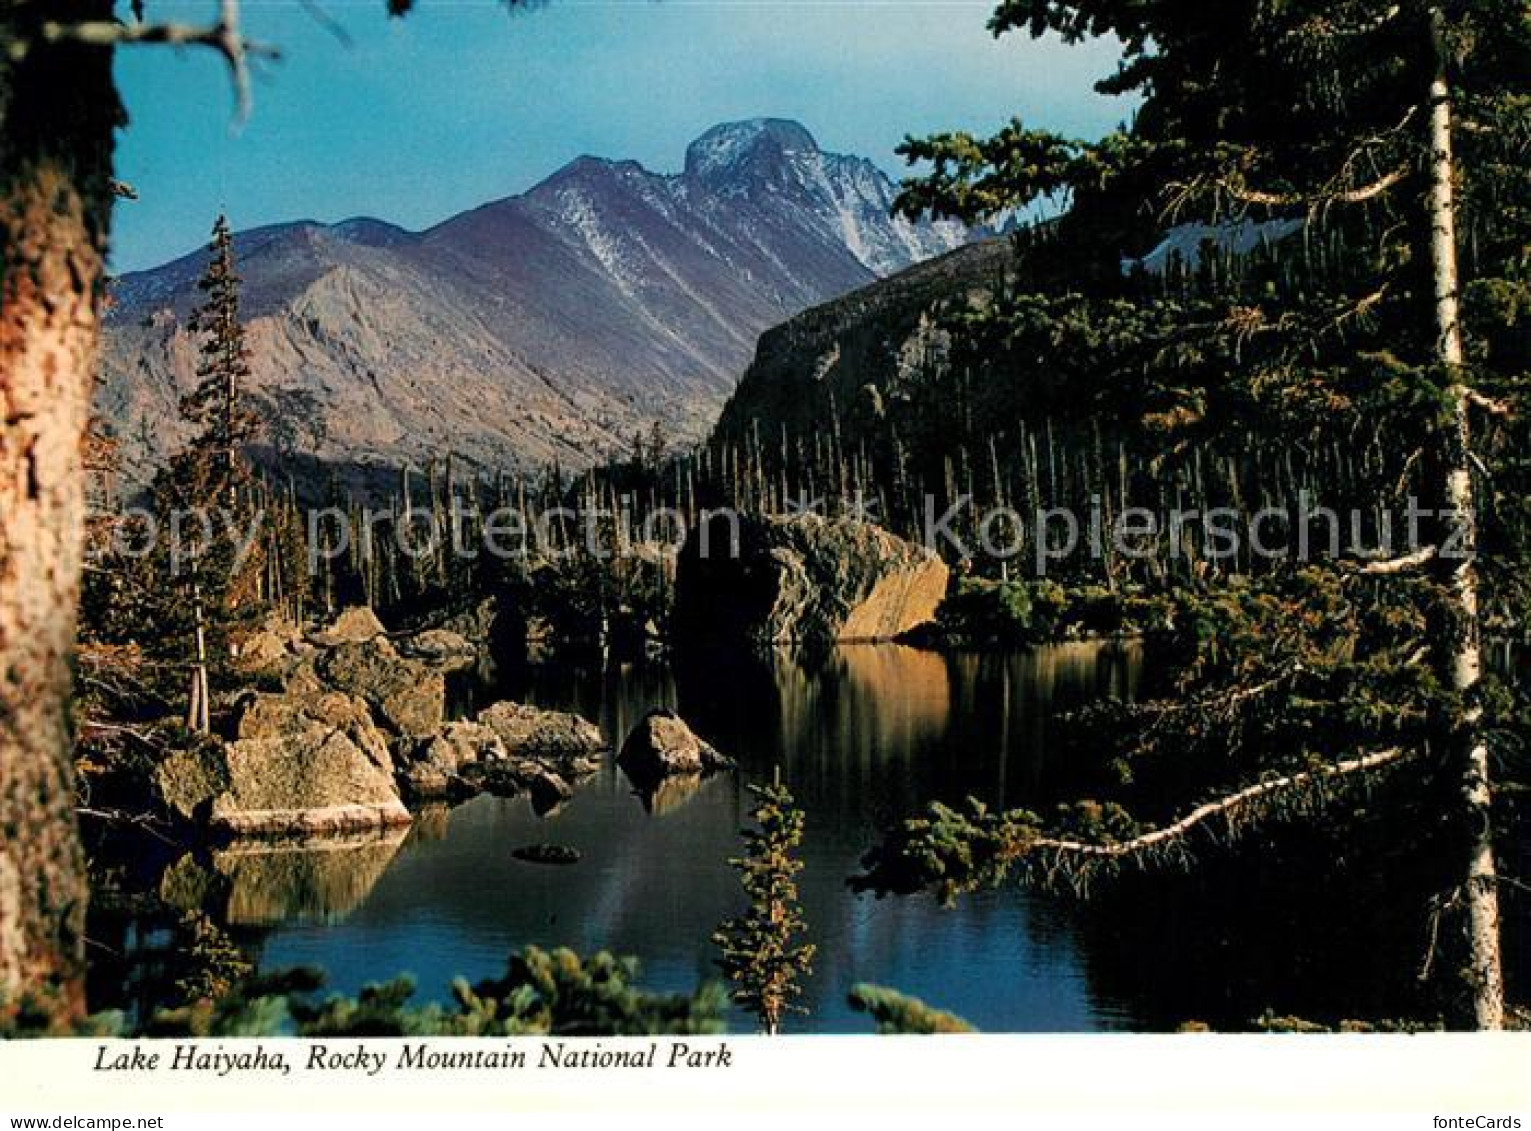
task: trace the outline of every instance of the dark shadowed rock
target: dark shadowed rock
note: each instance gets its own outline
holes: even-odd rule
[[[213,798],[230,788],[230,774],[220,744],[210,741],[194,749],[178,751],[161,761],[154,771],[153,788],[156,800],[171,817],[187,824],[200,823],[206,820]]]
[[[499,602],[492,598],[486,598],[468,609],[451,615],[433,627],[458,635],[471,643],[483,645],[490,643],[495,633],[499,614]]]
[[[691,533],[679,561],[676,594],[677,631],[689,637],[758,646],[891,640],[933,620],[947,589],[949,570],[939,557],[866,522],[804,516],[739,516],[736,539],[730,518],[719,516]]]
[[[535,864],[567,866],[580,862],[581,853],[572,847],[561,845],[544,844],[521,847],[513,850],[512,855],[515,859]]]
[[[401,786],[410,800],[457,800],[474,795],[482,788],[482,783],[470,780],[469,769],[487,764],[503,763],[509,758],[504,743],[493,730],[476,722],[458,721],[450,724],[437,736],[417,744],[411,755],[399,758],[397,768]]]
[[[671,776],[694,776],[732,768],[733,762],[695,734],[675,712],[660,709],[650,712],[633,730],[627,738],[618,757],[618,763],[639,789],[651,788]]]

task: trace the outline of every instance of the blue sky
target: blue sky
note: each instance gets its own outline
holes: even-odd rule
[[[829,149],[864,154],[899,176],[894,149],[903,136],[956,127],[989,132],[1017,113],[1032,124],[1097,137],[1128,115],[1127,106],[1093,94],[1092,82],[1112,68],[1115,52],[1107,43],[1074,47],[1012,35],[996,42],[984,28],[993,3],[962,0],[557,0],[542,10],[510,17],[494,0],[421,0],[407,20],[387,20],[383,0],[317,0],[353,41],[347,48],[296,0],[244,0],[246,34],[281,47],[285,57],[256,77],[254,116],[236,135],[231,129],[231,95],[221,61],[209,51],[132,48],[119,51],[118,74],[131,122],[119,141],[119,175],[141,194],[117,209],[114,267],[121,272],[154,265],[200,246],[217,212],[226,209],[236,229],[301,217],[329,222],[367,214],[417,229],[489,200],[523,191],[580,154],[636,159],[657,172],[678,170],[687,143],[716,122],[759,116],[797,118]],[[150,0],[150,18],[205,21],[215,6],[212,0]]]

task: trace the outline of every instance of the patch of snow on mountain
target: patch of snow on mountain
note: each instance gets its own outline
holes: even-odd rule
[[[558,218],[565,227],[577,236],[579,241],[597,260],[623,291],[629,293],[642,280],[625,258],[619,240],[605,230],[601,223],[599,210],[583,190],[576,188],[561,188],[556,196],[559,204]]]

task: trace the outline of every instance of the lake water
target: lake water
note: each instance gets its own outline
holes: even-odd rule
[[[481,798],[449,811],[427,811],[406,837],[331,847],[322,853],[227,853],[190,872],[221,877],[209,905],[270,968],[312,963],[344,992],[410,971],[424,996],[441,998],[452,977],[499,974],[508,953],[527,944],[629,953],[641,959],[645,987],[681,990],[716,974],[709,936],[720,921],[742,908],[737,878],[727,865],[750,807],[745,782],[767,780],[778,765],[807,815],[801,897],[818,955],[793,1032],[867,1032],[870,1021],[845,1005],[848,989],[861,980],[888,985],[960,1014],[984,1030],[1084,1031],[1133,1027],[1127,1007],[1094,993],[1084,971],[1071,907],[1014,890],[971,897],[949,911],[927,897],[881,900],[851,893],[845,882],[882,829],[936,797],[955,802],[969,795],[1006,806],[1037,803],[1053,774],[1048,737],[1054,714],[1105,695],[1132,695],[1140,662],[1133,648],[1081,643],[1009,655],[940,655],[894,646],[848,646],[811,665],[792,660],[623,666],[603,673],[544,671],[505,691],[543,706],[574,710],[599,721],[614,747],[650,707],[670,706],[740,764],[740,770],[644,803],[611,763],[556,814],[540,819],[527,801]],[[570,844],[583,854],[573,867],[538,866],[513,859],[513,849],[535,843]],[[749,1019],[736,1016],[732,1028],[749,1032]]]

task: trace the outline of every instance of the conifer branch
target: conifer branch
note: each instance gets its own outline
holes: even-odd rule
[[[1515,414],[1511,406],[1506,402],[1491,398],[1476,390],[1467,389],[1464,394],[1469,403],[1492,415],[1507,418],[1513,418]]]
[[[1336,204],[1345,205],[1361,204],[1382,196],[1402,182],[1408,175],[1407,168],[1399,168],[1366,185],[1342,191],[1326,191],[1312,196],[1295,193],[1273,193],[1252,189],[1236,181],[1225,179],[1219,182],[1221,188],[1237,201],[1244,204],[1276,208],[1319,207]]]

